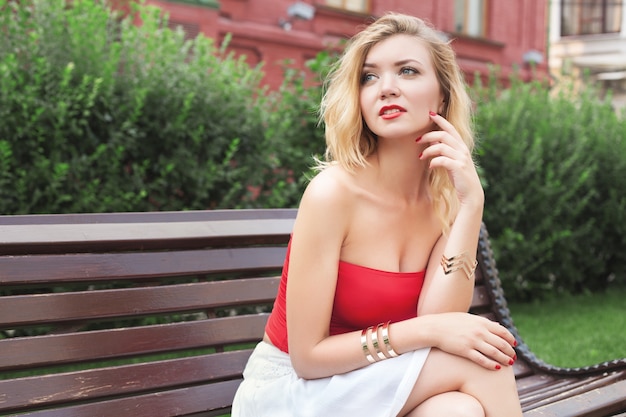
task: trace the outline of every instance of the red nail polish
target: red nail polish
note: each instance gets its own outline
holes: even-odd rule
[[[515,361],[513,360],[515,359],[510,359],[509,364],[509,365],[513,365]]]
[[[435,116],[438,114],[432,111],[429,111],[429,115],[431,116]]]
[[[419,154],[418,158],[421,159],[421,158],[423,154],[423,152]]]
[[[513,359],[514,361],[517,360],[517,356],[515,353]]]
[[[422,138],[422,136],[418,137],[415,141],[415,142],[419,142]]]
[[[513,344],[514,347],[516,347],[518,343],[517,343],[516,339]]]
[[[495,367],[496,370],[500,370],[501,368],[501,367],[498,363]]]

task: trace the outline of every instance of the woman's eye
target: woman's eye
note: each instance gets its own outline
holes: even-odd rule
[[[415,69],[411,67],[403,67],[402,69],[401,67],[400,73],[403,75],[413,75],[418,74],[418,71]]]
[[[361,76],[361,83],[363,84],[368,82],[374,79],[375,77],[375,75],[371,73],[366,73]]]

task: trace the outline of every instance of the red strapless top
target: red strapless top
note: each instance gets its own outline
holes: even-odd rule
[[[383,322],[390,321],[394,322],[416,317],[418,300],[424,281],[425,271],[415,272],[391,272],[379,270],[340,261],[334,302],[329,331],[330,335],[345,333],[376,325]],[[289,246],[284,264],[279,288],[272,312],[266,327],[266,332],[274,345],[283,351],[288,353],[288,343],[286,317],[286,289],[288,277],[289,252]]]

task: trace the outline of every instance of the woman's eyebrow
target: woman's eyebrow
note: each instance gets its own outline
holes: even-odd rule
[[[416,59],[408,58],[410,59],[406,59],[399,61],[398,60],[395,64],[395,66],[401,66],[412,63],[415,64],[419,64],[417,65],[423,66],[422,62]]]
[[[422,62],[416,59],[410,58],[406,59],[405,59],[398,61],[396,61],[393,65],[397,67],[397,66],[401,66],[412,63],[415,64],[419,64],[417,65],[423,66]],[[370,63],[366,62],[363,64],[363,68],[378,68],[378,65],[375,63]]]

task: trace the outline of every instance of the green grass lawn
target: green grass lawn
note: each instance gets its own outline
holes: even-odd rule
[[[626,357],[626,288],[614,288],[606,293],[571,296],[559,296],[547,301],[527,303],[526,304],[514,303],[509,304],[514,322],[524,340],[537,357],[550,364],[567,367],[576,367],[596,364],[608,360]]]

